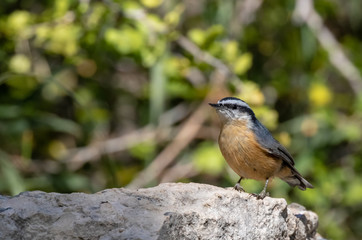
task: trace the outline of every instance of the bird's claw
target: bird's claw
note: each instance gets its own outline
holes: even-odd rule
[[[258,194],[254,193],[250,194],[255,197],[259,200],[260,199],[261,200],[265,198],[267,195],[269,198],[269,193],[267,192],[262,192]]]
[[[236,183],[234,187],[234,189],[240,192],[245,192],[245,190],[241,187],[239,183]]]

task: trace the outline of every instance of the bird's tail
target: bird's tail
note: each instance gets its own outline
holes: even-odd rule
[[[293,173],[293,175],[288,176],[281,179],[283,180],[289,184],[289,185],[293,187],[296,186],[300,189],[302,190],[306,190],[306,188],[314,188],[314,186],[305,179],[297,172],[292,171]]]

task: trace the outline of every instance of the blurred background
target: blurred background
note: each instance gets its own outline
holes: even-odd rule
[[[106,188],[119,187],[137,188],[154,186],[162,182],[199,182],[224,187],[232,187],[239,178],[226,164],[217,146],[219,123],[216,113],[207,103],[216,101],[223,97],[234,96],[244,100],[254,109],[259,120],[267,126],[278,140],[287,147],[295,158],[297,168],[316,188],[302,192],[276,178],[268,187],[272,197],[287,198],[288,203],[297,202],[318,213],[320,220],[319,232],[328,239],[362,239],[362,78],[362,1],[358,0],[294,0],[263,1],[259,0],[105,0],[101,1],[81,0],[44,0],[1,0],[0,16],[0,193],[10,195],[29,190],[55,191],[67,193],[77,191],[92,193]],[[264,184],[248,179],[243,184],[247,192],[259,192]]]

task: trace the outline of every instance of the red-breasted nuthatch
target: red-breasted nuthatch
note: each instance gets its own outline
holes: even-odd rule
[[[229,165],[240,177],[239,181],[235,184],[235,190],[244,191],[239,182],[244,178],[250,179],[261,180],[265,180],[265,185],[263,189],[257,197],[262,199],[267,195],[266,191],[269,179],[273,177],[279,177],[291,186],[296,186],[303,191],[307,188],[314,188],[306,179],[304,179],[294,166],[294,161],[292,157],[285,147],[275,140],[267,128],[258,121],[254,113],[247,103],[237,98],[231,97],[227,97],[220,100],[215,104],[208,103],[215,108],[221,120],[222,125],[218,141],[221,152]]]

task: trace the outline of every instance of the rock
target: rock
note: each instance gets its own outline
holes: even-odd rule
[[[76,193],[69,194],[49,193],[37,191],[25,192],[13,197],[0,196],[0,239],[317,239],[318,218],[316,214],[297,204],[287,205],[286,200],[267,197],[261,201],[247,193],[240,193],[230,188],[226,189],[203,184],[189,183],[168,183],[151,188],[134,190],[124,189],[108,189],[94,194]]]

